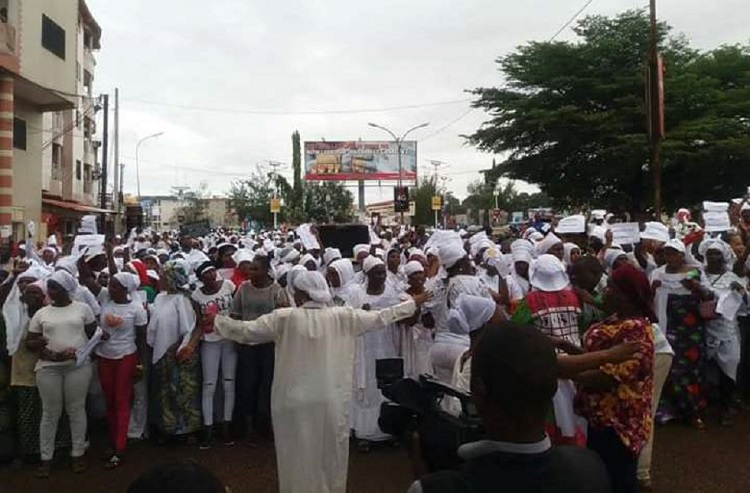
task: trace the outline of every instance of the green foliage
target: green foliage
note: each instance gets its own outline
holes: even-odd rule
[[[257,221],[264,225],[269,225],[273,224],[273,217],[270,211],[270,201],[273,196],[274,186],[271,174],[264,174],[259,167],[251,175],[248,179],[239,180],[232,183],[229,194],[230,200],[230,207],[235,211],[238,216],[239,222],[246,220],[251,221]]]
[[[410,200],[415,202],[415,215],[412,219],[412,224],[429,225],[434,225],[434,211],[432,211],[432,199],[436,193],[436,182],[434,176],[430,176],[422,179],[418,182],[418,186],[410,189]]]
[[[484,109],[491,117],[468,140],[481,150],[507,155],[507,159],[487,174],[487,182],[494,183],[499,176],[535,183],[559,205],[572,206],[590,204],[616,209],[640,210],[648,205],[652,196],[646,131],[645,70],[649,44],[649,20],[644,10],[625,12],[613,18],[591,16],[579,21],[574,30],[580,42],[532,42],[497,60],[504,77],[504,86],[471,90],[477,98],[472,106]],[[706,198],[725,199],[742,194],[750,181],[750,168],[743,166],[750,154],[750,54],[748,46],[723,47],[703,54],[691,49],[684,37],[669,35],[670,27],[662,22],[658,27],[660,51],[666,64],[665,86],[667,139],[663,146],[665,205],[691,204]],[[483,191],[475,201],[485,205],[487,193]]]

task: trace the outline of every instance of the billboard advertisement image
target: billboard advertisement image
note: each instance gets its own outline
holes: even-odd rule
[[[305,142],[304,147],[305,159],[305,179],[313,181],[327,180],[332,181],[387,180],[399,180],[399,155],[397,143],[392,141],[340,141],[338,142]],[[417,172],[416,141],[404,141],[401,145],[401,179],[411,181],[416,180]]]

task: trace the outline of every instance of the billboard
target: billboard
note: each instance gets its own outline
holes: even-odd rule
[[[305,179],[314,181],[318,180],[341,181],[380,180],[399,180],[399,160],[398,143],[391,141],[341,141],[339,142],[305,142],[304,146],[305,158]],[[401,180],[416,180],[417,172],[416,141],[404,141],[401,145]]]

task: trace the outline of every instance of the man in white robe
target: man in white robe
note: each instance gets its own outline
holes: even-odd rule
[[[221,316],[216,317],[215,328],[221,336],[243,344],[276,343],[276,360],[271,407],[277,456],[280,493],[346,493],[349,444],[349,410],[352,393],[352,372],[356,339],[364,333],[382,328],[413,315],[417,307],[429,299],[429,294],[420,295],[411,300],[381,311],[365,311],[344,307],[330,307],[332,300],[325,279],[317,272],[300,272],[293,282],[296,308],[281,309],[252,321],[238,321]]]

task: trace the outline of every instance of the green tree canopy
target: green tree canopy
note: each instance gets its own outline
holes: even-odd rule
[[[506,160],[488,173],[488,182],[502,176],[536,184],[559,205],[596,205],[619,209],[642,209],[650,203],[651,196],[646,129],[645,70],[649,44],[649,20],[644,10],[625,12],[613,18],[592,15],[578,22],[573,31],[580,37],[578,42],[532,42],[497,60],[505,81],[501,87],[473,89],[475,107],[483,109],[492,117],[467,139],[479,149],[507,156]],[[664,23],[658,25],[660,51],[666,64],[665,86],[667,139],[663,147],[665,205],[692,204],[706,198],[728,198],[743,193],[750,180],[750,168],[741,166],[750,152],[750,125],[747,118],[750,101],[750,54],[748,46],[724,47],[703,54],[691,49],[685,37],[670,35],[670,27]]]

